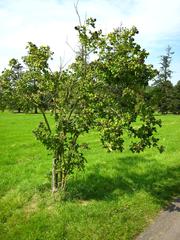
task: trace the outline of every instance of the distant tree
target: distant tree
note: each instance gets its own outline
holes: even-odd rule
[[[175,53],[170,50],[172,49],[169,45],[166,50],[166,55],[163,55],[161,56],[161,60],[160,65],[161,65],[158,78],[160,79],[157,79],[161,82],[165,82],[169,80],[170,82],[172,75],[172,70],[170,68],[172,59],[172,55]]]
[[[28,54],[27,56],[22,57],[23,62],[25,66],[25,67],[19,86],[19,91],[24,101],[25,102],[29,104],[29,109],[34,109],[34,113],[37,113],[39,108],[43,109],[43,111],[47,110],[48,106],[48,105],[52,99],[51,100],[50,93],[50,83],[48,80],[50,77],[51,73],[47,62],[51,57],[53,53],[51,52],[49,47],[47,46],[42,46],[38,48],[36,45],[31,42],[29,42],[27,46]],[[43,86],[43,90],[41,89],[41,85]],[[45,85],[46,87],[46,92],[45,89]]]
[[[9,61],[9,65],[8,68],[4,69],[0,77],[0,94],[1,102],[0,106],[1,110],[5,110],[7,108],[11,110],[17,110],[19,113],[23,108],[23,102],[21,96],[19,95],[18,88],[18,81],[19,83],[21,76],[22,78],[22,67],[20,63],[19,63],[17,59],[12,59]]]
[[[180,114],[180,79],[174,87],[174,91],[173,102],[173,113],[178,114]]]
[[[172,111],[173,105],[173,86],[171,82],[172,72],[171,67],[172,55],[175,53],[171,51],[171,47],[169,45],[166,50],[166,54],[161,56],[160,67],[159,73],[157,78],[154,84],[154,88],[155,87],[153,92],[154,94],[154,101],[156,102],[158,110],[163,114],[167,113]]]
[[[38,47],[32,43],[28,43],[27,50],[27,55],[23,57],[25,68],[23,76],[20,82],[20,90],[24,98],[38,108],[43,115],[44,121],[40,123],[34,133],[37,139],[43,143],[53,154],[52,167],[52,190],[54,193],[58,189],[64,190],[69,175],[73,173],[77,168],[79,170],[84,169],[86,160],[83,154],[83,149],[87,147],[87,143],[79,144],[79,138],[82,134],[87,133],[92,129],[100,130],[101,141],[104,147],[111,151],[116,150],[123,151],[125,138],[123,134],[128,134],[131,138],[131,142],[129,147],[132,152],[142,152],[145,148],[156,147],[163,152],[163,147],[158,145],[158,138],[154,136],[157,126],[161,126],[161,121],[154,117],[152,108],[144,98],[144,90],[150,80],[154,78],[156,73],[152,66],[145,63],[148,53],[135,42],[134,37],[138,32],[135,27],[130,29],[122,28],[117,29],[107,35],[103,35],[101,30],[96,30],[95,25],[96,19],[88,18],[83,25],[81,23],[75,27],[79,37],[80,47],[75,60],[66,70],[62,68],[56,72],[51,71],[48,61],[52,58],[53,54],[48,46],[42,46]],[[47,105],[52,115],[53,119],[46,112]],[[138,118],[138,125],[135,124]]]
[[[151,105],[156,112],[157,109],[157,105],[156,107],[157,101],[155,96],[157,96],[156,92],[155,94],[155,90],[156,90],[154,86],[150,85],[148,85],[145,89],[144,95],[145,99],[146,102],[150,104],[151,104]]]
[[[159,111],[163,114],[167,114],[165,113],[172,112],[173,110],[174,94],[173,84],[169,81],[168,80],[159,84],[159,86],[156,92],[158,93],[158,105]]]

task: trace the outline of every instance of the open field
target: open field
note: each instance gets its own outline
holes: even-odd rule
[[[32,133],[32,129],[34,129],[41,118],[42,115],[24,114],[0,113],[0,174],[1,178],[0,185],[0,239],[5,240],[54,240],[58,239],[77,240],[81,239],[96,240],[119,240],[133,239],[149,224],[161,208],[165,206],[173,197],[180,194],[180,116],[171,115],[161,116],[163,123],[163,127],[159,130],[161,142],[166,147],[166,151],[162,155],[155,149],[146,150],[143,154],[133,154],[128,151],[121,153],[107,153],[101,146],[96,132],[92,132],[82,138],[82,141],[86,141],[90,143],[90,149],[86,150],[85,154],[88,160],[87,166],[84,172],[77,173],[69,179],[66,199],[62,201],[58,195],[53,199],[50,190],[50,183],[48,179],[48,174],[51,168],[51,156],[40,143],[36,141]]]

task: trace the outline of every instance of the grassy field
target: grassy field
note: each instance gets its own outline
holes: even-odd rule
[[[35,140],[32,131],[41,119],[41,115],[23,114],[0,113],[0,232],[0,239],[5,240],[66,240],[108,240],[121,240],[134,239],[153,219],[160,210],[174,197],[180,194],[180,116],[167,115],[160,118],[163,120],[163,126],[159,131],[162,144],[166,146],[166,150],[163,154],[159,154],[157,150],[153,149],[147,150],[143,153],[139,154],[133,154],[128,151],[121,153],[108,153],[101,147],[97,133],[93,132],[83,137],[82,141],[86,141],[90,143],[90,149],[85,152],[88,161],[87,166],[84,172],[77,173],[69,179],[66,200],[61,201],[58,195],[53,199],[50,190],[50,184],[48,177],[51,167],[51,156],[40,143]]]

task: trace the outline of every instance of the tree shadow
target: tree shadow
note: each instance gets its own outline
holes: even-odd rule
[[[174,200],[165,210],[169,212],[180,212],[180,198],[178,198]]]
[[[105,168],[105,165],[97,164],[90,169],[89,173],[80,178],[70,180],[68,186],[67,192],[70,199],[76,199],[89,200],[93,199],[98,200],[104,200],[109,201],[114,200],[121,195],[126,194],[133,194],[138,191],[143,190],[153,196],[155,200],[162,204],[167,204],[167,201],[180,194],[180,190],[179,177],[180,167],[168,167],[160,163],[156,159],[141,157],[143,156],[128,156],[119,159],[113,167],[114,173],[112,177],[107,174],[102,173],[102,168]],[[145,165],[142,171],[138,167],[142,166]]]
[[[132,190],[130,185],[120,176],[119,176],[115,178],[107,176],[104,176],[100,174],[99,165],[95,165],[97,166],[94,166],[94,171],[83,177],[83,178],[71,181],[68,184],[68,188],[67,190],[70,197],[71,198],[76,198],[86,200],[94,199],[99,200],[107,199],[112,198],[111,193],[116,189],[121,189],[122,192],[131,192]]]

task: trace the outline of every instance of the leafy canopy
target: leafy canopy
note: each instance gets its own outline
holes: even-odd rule
[[[52,191],[65,188],[68,176],[73,173],[75,169],[84,169],[86,160],[83,154],[83,149],[88,147],[87,143],[80,144],[78,139],[82,134],[87,133],[92,129],[97,129],[100,133],[102,145],[109,151],[118,150],[123,152],[124,146],[124,135],[127,134],[131,137],[131,142],[129,147],[132,152],[141,152],[147,147],[156,147],[163,152],[163,147],[158,145],[158,138],[154,136],[157,126],[161,126],[161,121],[155,119],[152,108],[144,100],[144,90],[150,80],[154,78],[157,73],[152,66],[145,63],[148,53],[136,43],[134,37],[138,32],[135,27],[129,29],[121,27],[107,34],[103,34],[101,30],[97,30],[95,25],[96,19],[90,18],[85,21],[84,25],[75,26],[79,39],[79,48],[75,60],[68,68],[53,72],[49,67],[48,61],[52,59],[53,54],[48,46],[42,46],[38,47],[30,41],[27,46],[27,55],[22,58],[25,66],[22,77],[19,81],[19,90],[26,101],[38,107],[44,118],[44,121],[40,123],[34,133],[37,139],[43,143],[53,153],[52,170]],[[54,120],[50,122],[47,114],[48,109],[51,113]],[[138,126],[136,123],[138,118]]]

